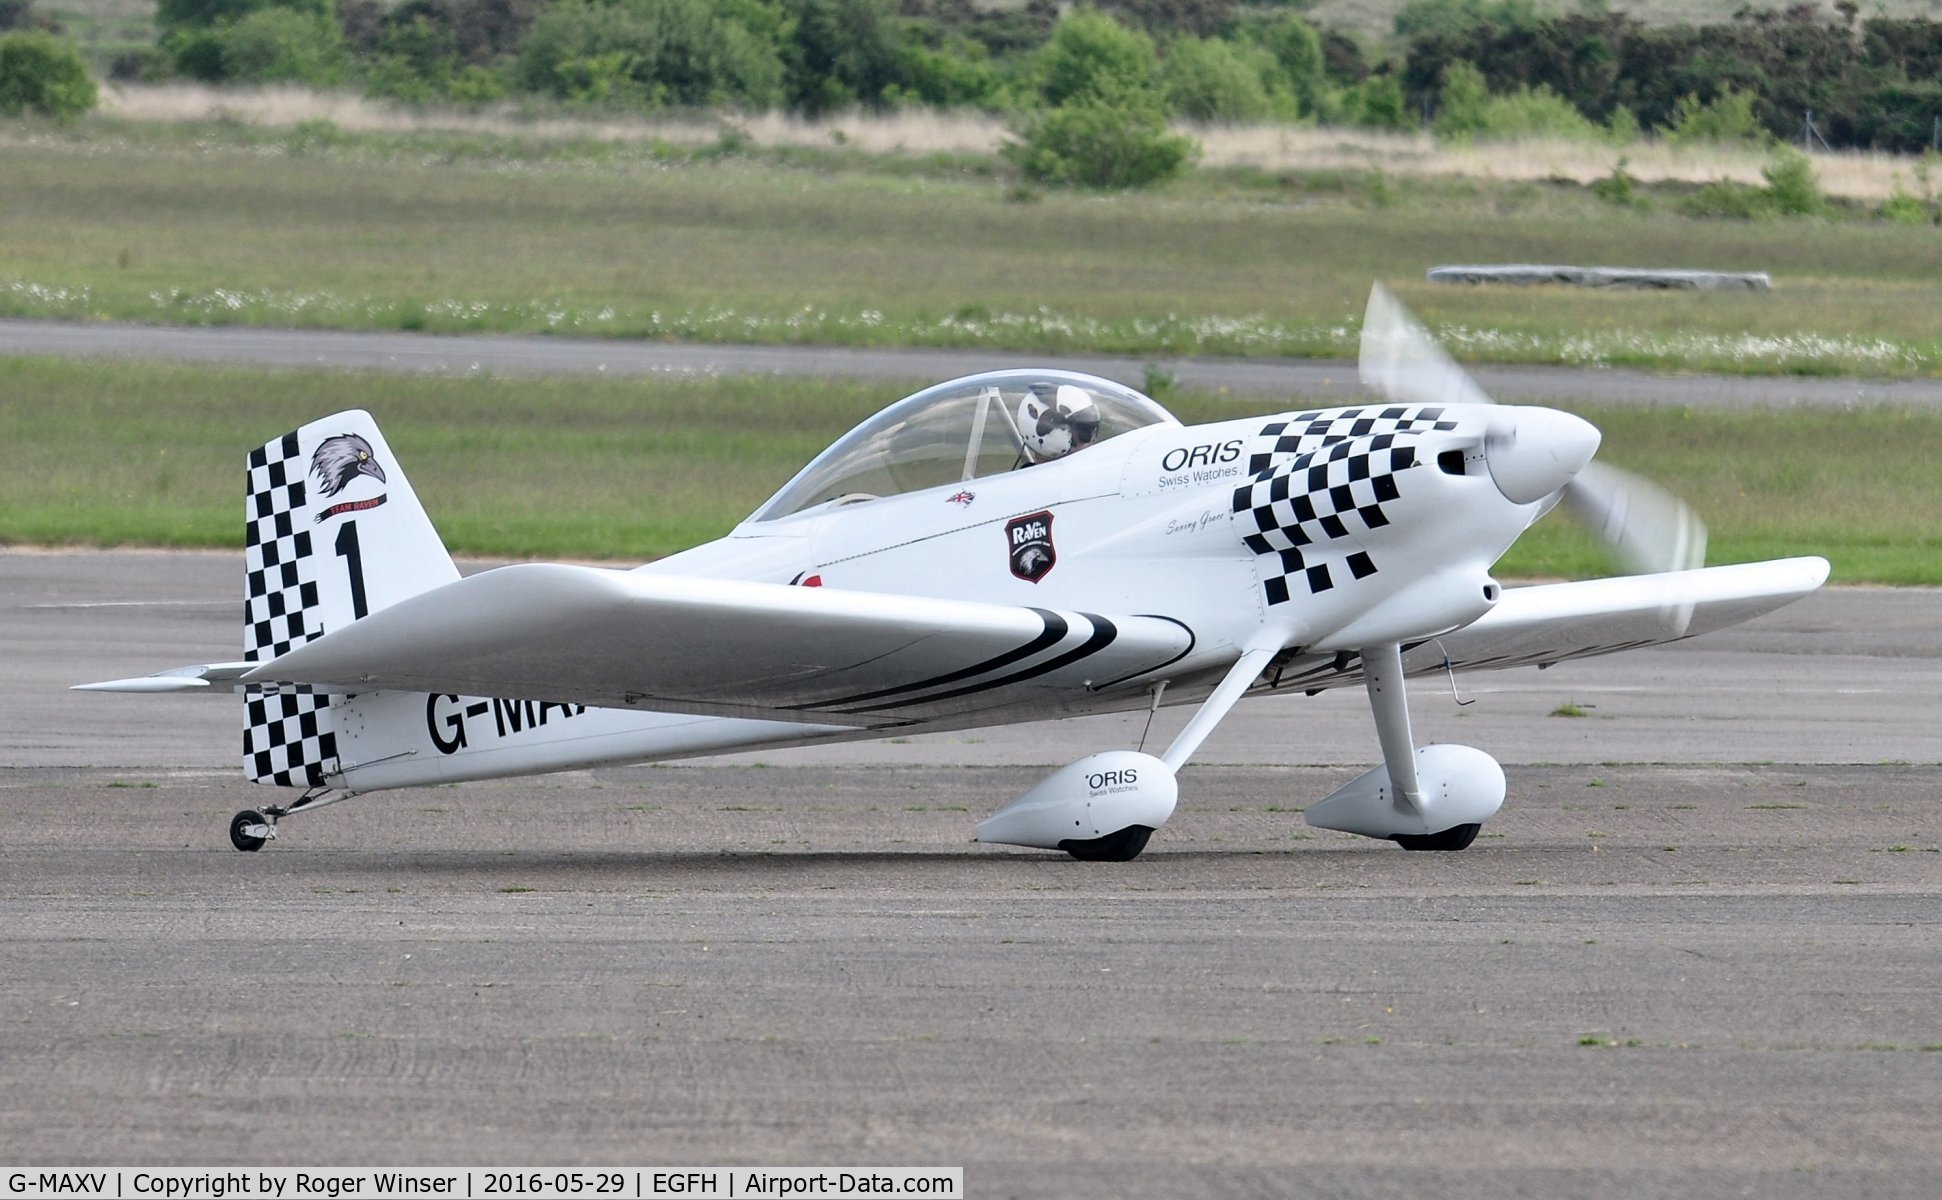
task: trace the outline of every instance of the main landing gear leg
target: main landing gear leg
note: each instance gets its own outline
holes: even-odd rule
[[[1400,647],[1392,643],[1362,649],[1368,695],[1385,762],[1309,808],[1305,817],[1310,825],[1394,841],[1408,851],[1457,851],[1470,846],[1483,823],[1500,808],[1505,792],[1503,771],[1487,754],[1469,747],[1445,744],[1415,748],[1407,708]]]

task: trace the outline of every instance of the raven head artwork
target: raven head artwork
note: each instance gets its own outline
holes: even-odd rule
[[[358,475],[368,475],[383,483],[387,478],[374,457],[370,444],[361,435],[343,434],[326,439],[313,454],[312,473],[318,477],[319,485],[325,496],[335,496]]]

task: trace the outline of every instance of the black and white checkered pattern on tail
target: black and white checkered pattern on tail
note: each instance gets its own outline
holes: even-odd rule
[[[246,583],[244,659],[252,662],[269,661],[323,634],[317,621],[318,587],[312,535],[300,515],[306,504],[306,463],[294,432],[253,451],[248,459],[246,505]],[[334,767],[338,753],[329,710],[334,697],[300,690],[252,687],[247,690],[244,741],[244,769],[254,782],[284,786],[320,786],[328,767]]]
[[[1357,580],[1377,574],[1380,568],[1356,538],[1391,523],[1383,505],[1400,498],[1396,475],[1417,465],[1414,447],[1397,444],[1399,434],[1456,428],[1455,422],[1442,420],[1441,408],[1398,406],[1380,409],[1351,409],[1302,414],[1266,425],[1250,450],[1251,479],[1233,492],[1232,515],[1244,544],[1268,561],[1260,564],[1264,598],[1270,606],[1288,603],[1298,586],[1311,595],[1329,591],[1347,578]]]

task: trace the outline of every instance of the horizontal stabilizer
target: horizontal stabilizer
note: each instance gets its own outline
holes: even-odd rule
[[[69,690],[148,694],[186,692],[203,692],[211,694],[224,694],[241,685],[241,676],[257,664],[249,662],[229,662],[178,667],[147,676],[75,685]]]

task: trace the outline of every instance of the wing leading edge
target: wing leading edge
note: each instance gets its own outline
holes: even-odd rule
[[[1666,643],[1724,628],[1773,611],[1814,591],[1827,579],[1829,563],[1815,556],[1667,573],[1621,577],[1507,589],[1491,612],[1464,628],[1403,648],[1403,670],[1412,677],[1453,670],[1487,670],[1549,664]],[[1274,686],[1315,690],[1363,682],[1360,662],[1297,662],[1282,671]]]
[[[1195,646],[1192,632],[1176,620],[1152,616],[1127,617],[532,563],[468,577],[373,614],[244,673],[244,683],[304,685],[328,692],[401,691],[537,699],[607,707],[869,726],[897,725],[1024,703],[1059,709],[1061,694],[1092,694],[1135,680],[1185,657]]]

